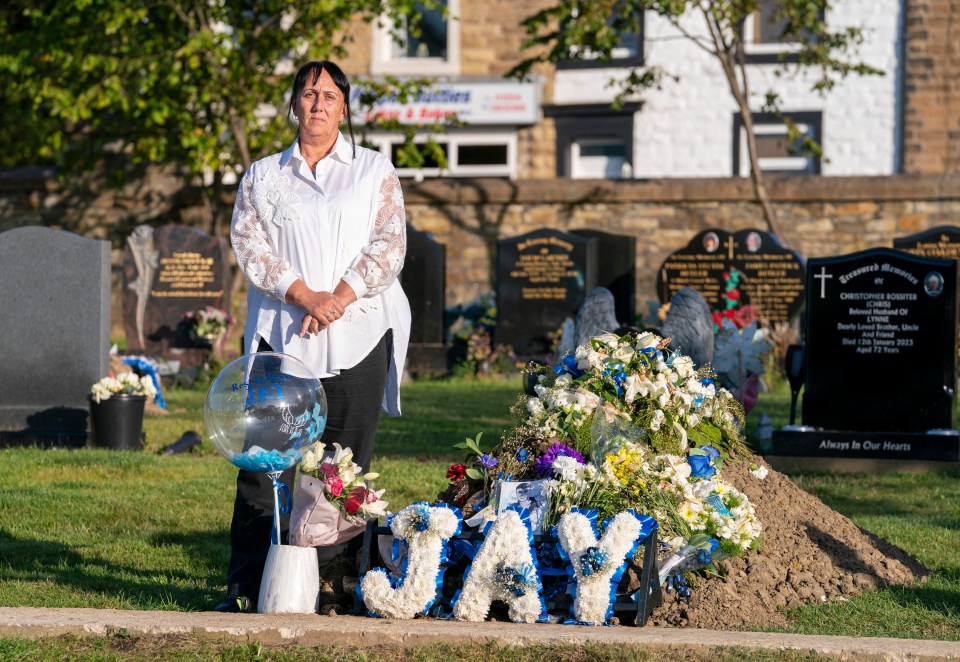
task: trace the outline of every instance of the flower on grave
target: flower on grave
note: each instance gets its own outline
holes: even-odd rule
[[[385,490],[373,490],[369,484],[378,478],[380,474],[373,472],[364,473],[362,468],[352,461],[353,456],[351,448],[342,448],[339,443],[333,443],[333,454],[325,453],[327,447],[324,443],[318,442],[304,453],[299,468],[301,474],[311,476],[323,482],[326,501],[340,510],[345,519],[355,524],[360,524],[387,514],[389,502],[381,500]]]
[[[768,469],[764,466],[760,465],[752,464],[749,467],[750,473],[755,476],[759,480],[763,480],[767,477],[768,473]]]
[[[156,397],[157,392],[150,376],[139,377],[136,373],[129,371],[107,376],[101,379],[91,387],[91,397],[94,402],[99,403],[109,398],[113,395],[123,394],[143,396],[149,399]]]
[[[494,457],[488,454],[483,454],[478,456],[478,463],[484,468],[489,470],[493,468],[498,465],[498,460]]]
[[[545,453],[537,458],[535,462],[535,469],[537,474],[541,477],[546,477],[552,474],[553,470],[554,464],[559,457],[570,457],[580,464],[585,464],[586,462],[582,454],[575,449],[562,444],[556,443],[550,446]]]
[[[531,564],[523,564],[518,567],[514,567],[499,563],[495,571],[495,582],[504,590],[518,597],[531,590],[536,591],[540,589],[540,582],[535,567]]]
[[[211,306],[206,306],[194,312],[188,312],[184,314],[184,319],[191,323],[196,336],[213,340],[225,335],[228,329],[235,321],[234,317],[224,310]]]
[[[459,482],[465,478],[467,469],[465,465],[461,463],[457,463],[450,466],[447,471],[446,476],[451,482]]]
[[[691,450],[688,454],[687,461],[691,468],[691,478],[697,480],[708,479],[715,475],[717,471],[717,465],[720,461],[720,455],[717,449],[709,445],[705,445]]]

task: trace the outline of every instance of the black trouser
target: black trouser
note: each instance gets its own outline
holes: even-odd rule
[[[330,447],[334,441],[353,450],[353,461],[369,472],[392,350],[392,330],[388,330],[382,339],[360,363],[338,375],[321,380],[328,403],[328,417],[321,439]],[[237,489],[231,526],[231,557],[227,574],[228,594],[232,596],[246,596],[255,605],[259,594],[262,573],[271,542],[274,514],[272,481],[267,474],[240,470],[237,479]],[[289,515],[280,515],[281,543],[287,544]],[[280,479],[293,491],[295,467],[282,473]],[[262,339],[257,351],[274,351]]]

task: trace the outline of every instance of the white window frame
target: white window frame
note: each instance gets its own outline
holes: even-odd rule
[[[820,174],[821,164],[816,156],[812,155],[805,156],[800,155],[784,157],[761,157],[758,164],[762,172],[768,173],[773,172],[788,173],[800,175],[807,175]],[[786,123],[761,120],[755,117],[753,127],[755,136],[782,136],[787,139],[788,129]],[[750,176],[750,162],[747,144],[747,133],[745,127],[739,125],[739,170],[737,174],[743,177]],[[818,135],[818,129],[814,122],[810,122],[797,119],[794,124],[803,133],[816,139]]]
[[[444,169],[436,168],[413,168],[397,167],[397,172],[400,177],[420,179],[425,178],[452,177],[507,177],[512,180],[517,178],[518,168],[518,141],[516,131],[468,131],[439,134],[431,136],[438,142],[447,144],[448,167]],[[478,145],[507,145],[507,162],[502,165],[473,165],[461,166],[458,161],[458,149],[461,144]],[[372,132],[366,136],[366,141],[390,159],[393,147],[403,142],[403,136],[398,133]],[[428,138],[427,134],[416,137],[415,142],[424,143]]]
[[[798,53],[802,47],[799,42],[791,42],[781,41],[769,43],[755,42],[754,38],[756,23],[760,15],[759,10],[746,17],[743,27],[743,41],[745,54],[749,56],[776,56],[784,54]]]
[[[580,151],[582,146],[599,145],[621,145],[624,149],[624,161],[621,167],[621,172],[615,177],[602,177],[606,179],[632,179],[632,165],[629,161],[629,151],[628,146],[624,141],[614,137],[585,137],[572,140],[570,147],[569,161],[570,165],[570,178],[575,179],[596,179],[595,175],[585,172]]]
[[[411,75],[434,76],[454,76],[460,74],[460,53],[461,49],[460,28],[460,0],[447,0],[447,58],[421,58],[397,59],[393,57],[394,40],[390,28],[390,21],[386,18],[382,18],[373,24],[371,70],[372,75]]]

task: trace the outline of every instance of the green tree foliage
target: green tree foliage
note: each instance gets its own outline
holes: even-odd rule
[[[758,11],[760,3],[755,0],[559,0],[522,21],[528,37],[523,45],[526,57],[507,74],[521,78],[528,75],[536,64],[589,57],[610,60],[612,49],[618,45],[621,33],[638,33],[644,12],[655,14],[668,21],[685,38],[714,57],[721,68],[746,130],[754,192],[763,209],[770,230],[784,240],[759,167],[751,111],[751,100],[755,102],[746,67],[744,24],[747,18]],[[882,72],[856,59],[856,50],[863,40],[862,32],[853,26],[831,31],[828,16],[831,4],[826,0],[780,0],[769,20],[782,28],[780,36],[797,47],[776,65],[776,75],[781,76],[802,68],[816,71],[812,90],[825,95],[843,78],[851,74],[868,75]],[[619,86],[616,105],[652,87],[662,85],[665,78],[675,78],[663,67],[634,67],[624,78],[613,83]],[[780,100],[773,92],[762,95],[762,110],[780,114]],[[788,122],[789,138],[804,141],[806,149],[818,151],[819,146],[801,136],[795,127]],[[700,17],[699,29],[692,28],[696,23],[690,17]]]
[[[285,96],[297,65],[307,59],[342,59],[351,40],[348,28],[353,17],[402,26],[408,18],[414,22],[424,4],[408,0],[151,0],[143,3],[124,0],[8,0],[0,6],[0,74],[5,83],[0,90],[0,138],[5,146],[0,156],[0,166],[54,165],[63,173],[75,169],[87,170],[102,162],[104,154],[121,154],[126,162],[162,162],[178,164],[190,175],[205,175],[211,196],[226,173],[245,170],[255,159],[286,147],[292,135],[287,121]]]

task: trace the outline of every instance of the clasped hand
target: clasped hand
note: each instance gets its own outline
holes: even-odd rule
[[[329,292],[315,292],[310,298],[312,302],[303,308],[307,311],[301,325],[299,336],[303,337],[307,334],[315,335],[338,319],[343,315],[345,308],[336,296]]]

